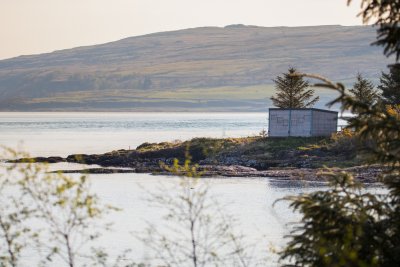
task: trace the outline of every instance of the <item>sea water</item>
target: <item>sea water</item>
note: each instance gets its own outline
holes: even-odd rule
[[[144,142],[155,142],[179,140],[185,140],[195,137],[241,137],[257,135],[263,129],[267,129],[267,114],[261,113],[0,113],[0,145],[21,149],[35,156],[64,156],[75,153],[102,153],[113,150],[134,148]],[[283,238],[290,232],[289,223],[299,220],[299,215],[293,212],[284,201],[275,202],[285,196],[299,194],[323,188],[319,183],[286,183],[267,178],[231,178],[222,178],[202,179],[199,183],[209,183],[210,192],[220,204],[224,206],[224,211],[237,219],[237,227],[255,247],[255,258],[268,258],[269,266],[276,266],[278,257],[274,251],[281,249],[287,241]],[[131,249],[136,262],[149,261],[152,253],[137,237],[138,233],[143,233],[149,223],[156,225],[165,222],[162,209],[153,207],[148,203],[149,193],[156,192],[161,184],[172,187],[179,182],[179,178],[168,176],[156,176],[148,174],[92,174],[90,178],[93,191],[105,202],[121,209],[121,211],[112,213],[108,219],[113,222],[113,231],[104,234],[98,245],[111,251],[111,255],[116,255],[125,249]],[[50,166],[53,170],[62,169],[74,169],[87,167],[76,164],[57,163]],[[30,262],[29,256],[25,261]]]

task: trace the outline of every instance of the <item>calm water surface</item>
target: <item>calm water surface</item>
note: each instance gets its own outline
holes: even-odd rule
[[[179,139],[184,140],[194,137],[238,137],[258,134],[263,128],[267,128],[267,114],[261,113],[0,113],[0,144],[14,148],[18,146],[35,156],[47,156],[51,155],[64,156],[73,153],[101,153],[118,149],[134,148],[144,142],[158,142]],[[283,237],[289,231],[287,223],[299,219],[287,206],[286,202],[279,202],[274,206],[275,201],[285,196],[315,190],[317,185],[307,184],[287,184],[264,178],[245,179],[241,178],[213,178],[202,181],[210,184],[212,193],[221,204],[228,204],[226,211],[238,219],[238,226],[250,241],[257,244],[259,256],[270,258],[270,266],[276,266],[276,255],[267,249],[271,247],[279,248],[285,244]],[[131,234],[143,232],[147,222],[156,224],[163,220],[161,211],[149,206],[147,200],[149,192],[154,192],[160,184],[175,185],[178,178],[148,175],[149,174],[109,174],[105,175],[91,175],[93,190],[106,202],[122,209],[122,212],[114,213],[110,219],[114,222],[114,232],[105,235],[100,245],[115,252],[128,248],[133,249],[135,258],[139,261],[145,260],[152,254]],[[52,169],[75,169],[82,166],[62,163],[51,166]]]
[[[66,156],[73,153],[103,153],[112,150],[134,148],[145,142],[157,142],[189,139],[193,137],[243,137],[251,135],[257,135],[263,128],[267,129],[267,114],[263,113],[55,113],[18,113],[0,112],[0,144],[14,147],[18,146],[36,156],[48,156],[53,155]]]

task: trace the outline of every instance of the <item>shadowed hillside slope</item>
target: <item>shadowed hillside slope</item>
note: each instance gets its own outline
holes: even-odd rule
[[[367,77],[376,79],[388,63],[383,57],[379,48],[367,45],[375,39],[375,30],[370,27],[319,26],[311,27],[275,27],[269,28],[252,26],[232,25],[224,28],[214,27],[206,27],[159,33],[129,38],[105,44],[64,50],[46,54],[19,57],[0,61],[0,110],[99,110],[186,110],[197,109],[220,110],[262,110],[266,107],[268,97],[273,93],[271,81],[276,75],[286,71],[290,64],[305,72],[317,72],[333,79],[349,82],[359,70]]]

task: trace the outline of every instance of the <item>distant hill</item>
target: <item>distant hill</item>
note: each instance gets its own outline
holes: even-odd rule
[[[273,92],[272,79],[277,75],[287,70],[289,66],[296,66],[300,71],[319,73],[338,81],[351,82],[358,70],[375,81],[381,72],[389,62],[382,54],[382,49],[368,45],[375,40],[375,29],[364,26],[264,27],[237,25],[231,25],[223,28],[215,27],[205,27],[158,33],[124,39],[119,41],[103,44],[58,51],[45,54],[19,57],[0,61],[0,110],[130,110],[157,111],[187,110],[256,111],[265,110],[269,102],[268,98]],[[322,92],[324,101],[331,98],[328,92]]]

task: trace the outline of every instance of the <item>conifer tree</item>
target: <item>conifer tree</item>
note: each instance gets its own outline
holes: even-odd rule
[[[400,68],[395,66],[394,66],[390,68],[390,72],[386,73],[382,72],[382,75],[380,79],[380,84],[378,87],[382,92],[381,94],[383,99],[386,104],[392,105],[396,105],[400,104]]]
[[[314,97],[314,90],[310,89],[307,90],[309,83],[299,76],[292,75],[297,72],[295,68],[290,68],[288,73],[283,73],[283,76],[277,76],[277,78],[273,80],[277,91],[276,95],[270,98],[275,106],[282,108],[308,108],[313,106],[319,99],[319,97]]]
[[[355,99],[363,103],[370,105],[374,104],[378,99],[378,94],[374,88],[374,86],[372,82],[366,79],[359,73],[358,72],[356,81],[354,84],[352,89],[349,89],[349,92],[353,95]]]

